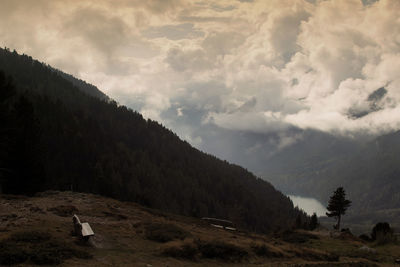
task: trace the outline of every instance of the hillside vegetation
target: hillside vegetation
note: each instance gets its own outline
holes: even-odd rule
[[[60,264],[64,266],[285,266],[392,266],[400,256],[399,246],[395,243],[381,246],[375,243],[366,242],[348,234],[330,237],[329,232],[322,230],[312,232],[302,231],[286,231],[268,235],[257,234],[245,231],[230,231],[216,228],[199,219],[175,215],[144,207],[132,202],[122,202],[96,195],[80,193],[47,191],[40,193],[33,197],[27,197],[7,195],[0,197],[0,255],[0,264],[18,264],[23,266]],[[73,212],[77,214],[82,222],[88,222],[95,233],[88,243],[84,243],[71,234],[73,228],[72,219]]]
[[[0,144],[2,148],[0,158],[0,182],[5,193],[32,195],[36,192],[48,189],[70,190],[100,194],[122,200],[134,201],[143,205],[174,213],[198,217],[208,216],[231,220],[241,227],[260,232],[268,232],[292,227],[296,218],[300,216],[304,222],[308,220],[304,213],[294,208],[292,202],[269,183],[264,181],[241,167],[231,164],[199,151],[157,122],[145,119],[138,113],[116,103],[101,95],[91,86],[91,91],[82,90],[83,83],[63,74],[27,56],[0,49],[0,96],[1,122],[4,127],[0,134]]]

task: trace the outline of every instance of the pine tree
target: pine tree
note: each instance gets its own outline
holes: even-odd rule
[[[334,228],[339,230],[340,228],[341,216],[344,215],[347,209],[351,204],[351,201],[346,199],[345,196],[345,192],[343,188],[344,187],[338,187],[334,192],[329,201],[327,209],[328,211],[330,211],[325,214],[329,217],[334,217],[337,219],[337,223],[335,227]]]
[[[319,225],[317,216],[315,212],[314,212],[312,216],[311,217],[309,227],[310,230],[315,230],[318,226]]]
[[[6,180],[12,175],[12,172],[9,165],[9,153],[12,148],[11,141],[15,135],[13,129],[15,128],[13,125],[12,100],[16,93],[11,78],[6,76],[3,71],[0,71],[0,132],[0,193],[2,193],[2,189]]]
[[[297,229],[301,229],[303,225],[302,223],[302,219],[300,214],[298,214],[296,218],[295,224],[295,228]]]

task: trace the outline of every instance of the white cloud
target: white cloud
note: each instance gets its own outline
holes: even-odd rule
[[[202,115],[198,126],[191,124],[191,130],[185,129],[185,138],[199,144],[206,139],[196,135],[196,128],[211,124],[229,130],[265,133],[277,132],[284,147],[297,138],[284,132],[291,128],[314,129],[344,135],[352,135],[362,132],[377,134],[399,130],[400,87],[400,22],[398,18],[400,2],[396,0],[364,1],[346,0],[308,1],[303,0],[239,1],[228,0],[198,1],[156,0],[148,1],[108,0],[71,2],[57,1],[16,1],[2,0],[0,35],[1,45],[29,54],[95,84],[119,102],[136,108],[146,116],[183,129],[176,117],[185,117],[185,110],[199,110]],[[383,86],[387,92],[374,109],[368,99],[369,95]]]

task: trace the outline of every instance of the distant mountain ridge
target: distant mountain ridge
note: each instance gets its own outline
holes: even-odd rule
[[[352,208],[348,211],[355,216],[368,213],[364,220],[375,220],[379,219],[383,211],[387,210],[389,215],[382,217],[400,224],[400,131],[392,133],[386,134],[365,142],[357,142],[357,140],[339,138],[320,133],[316,134],[324,142],[319,142],[317,138],[309,138],[282,151],[268,162],[265,169],[264,177],[282,191],[286,193],[316,198],[326,204],[333,190],[339,186],[344,186],[349,198],[353,200]],[[308,148],[314,146],[316,150]]]
[[[2,122],[9,131],[0,132],[0,143],[8,153],[8,157],[0,157],[0,169],[8,171],[0,171],[2,187],[5,193],[21,193],[30,194],[47,189],[70,190],[100,194],[123,200],[134,201],[146,206],[180,214],[199,217],[207,216],[228,219],[245,229],[263,232],[291,228],[298,217],[305,222],[310,219],[305,213],[295,208],[289,198],[278,191],[271,185],[242,168],[197,150],[184,141],[180,140],[177,135],[155,121],[146,120],[138,113],[118,104],[95,91],[85,91],[81,81],[53,69],[29,57],[4,49],[0,49],[0,70],[13,77],[13,83],[0,72]]]

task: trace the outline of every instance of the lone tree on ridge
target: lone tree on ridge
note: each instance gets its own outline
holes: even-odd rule
[[[340,228],[341,216],[344,215],[347,209],[351,205],[351,201],[346,199],[345,196],[345,192],[343,188],[344,187],[340,187],[335,190],[333,194],[330,198],[327,209],[328,211],[330,211],[325,214],[329,217],[334,217],[337,219],[337,223],[334,227],[335,229],[340,230]]]

